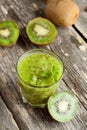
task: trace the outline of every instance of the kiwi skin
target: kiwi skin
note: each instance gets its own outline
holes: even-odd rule
[[[66,123],[64,122],[68,122],[73,119],[76,114],[78,106],[78,100],[76,96],[71,92],[66,90],[64,90],[62,91],[57,93],[50,97],[48,100],[47,107],[48,105],[48,111],[53,119],[59,122]],[[57,99],[58,95],[58,94],[62,94],[62,97],[64,93],[68,94],[67,93],[73,97],[74,99],[74,101],[75,105],[74,110],[72,114],[74,114],[70,117],[68,118],[70,119],[66,119],[62,120],[58,118],[57,119],[53,113],[53,109],[52,111],[53,107],[52,109],[52,103],[55,101],[53,101],[55,98],[56,97]],[[54,104],[53,103],[53,105],[54,105]]]
[[[26,29],[26,33],[29,39],[30,39],[29,36],[28,31],[29,23],[34,21],[35,20],[39,19],[40,20],[45,20],[54,25],[55,29],[56,29],[55,25],[50,21],[48,19],[40,17],[36,17],[38,18],[35,18],[29,21],[27,26]],[[30,40],[33,44],[43,46],[48,45],[52,43],[56,37],[57,33],[57,29],[54,37],[51,41],[52,42],[45,42],[44,44],[42,43],[37,44],[37,43]]]
[[[79,15],[79,8],[76,3],[71,0],[48,0],[47,3],[45,11],[45,13],[48,19],[52,21],[55,25],[58,25],[66,27],[71,25],[75,22]]]
[[[17,23],[10,19],[8,20],[7,20],[0,22],[0,23],[7,22],[12,22],[16,27],[18,31],[18,35],[14,42],[10,44],[6,45],[8,44],[2,45],[4,44],[0,44],[1,47],[10,47],[16,44],[17,41],[19,37],[20,32],[17,24],[15,24]]]

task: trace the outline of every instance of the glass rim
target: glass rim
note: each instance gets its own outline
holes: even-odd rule
[[[60,81],[63,75],[64,71],[64,63],[62,59],[59,57],[61,56],[59,56],[53,52],[49,50],[45,49],[33,49],[28,51],[27,51],[21,54],[18,59],[16,63],[16,69],[17,77],[26,85],[32,88],[33,87],[34,88],[38,88],[43,89],[44,88],[48,88],[52,86],[53,86],[53,85],[58,83],[58,81]],[[40,86],[35,87],[35,86],[28,83],[22,79],[18,72],[18,64],[21,59],[25,56],[25,57],[29,54],[36,53],[34,52],[38,52],[41,51],[41,53],[45,53],[53,56],[62,63],[63,69],[62,73],[60,77],[57,81],[52,84],[48,86],[38,87]]]

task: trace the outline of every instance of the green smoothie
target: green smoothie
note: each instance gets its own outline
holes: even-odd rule
[[[62,75],[63,71],[63,64],[59,57],[54,54],[53,53],[46,50],[40,49],[35,49],[33,50],[23,54],[19,59],[17,65],[17,69],[18,77],[21,88],[22,96],[24,100],[33,106],[42,107],[46,104],[48,97],[55,93],[57,87],[58,87],[60,79]]]

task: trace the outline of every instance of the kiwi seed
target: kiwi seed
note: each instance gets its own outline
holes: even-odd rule
[[[57,33],[56,27],[48,20],[44,18],[38,17],[40,18],[36,18],[30,21],[27,26],[26,31],[27,34],[32,43],[39,45],[43,45],[50,44],[54,39]]]
[[[78,103],[78,99],[77,98],[73,93],[66,91],[62,91],[60,92],[56,94],[55,94],[49,98],[48,103],[48,109],[51,116],[56,120],[60,122],[67,122],[71,120],[75,115],[77,110]]]
[[[15,22],[11,20],[5,20],[7,21],[0,22],[0,46],[10,46],[16,43],[17,40],[19,36],[19,30]]]

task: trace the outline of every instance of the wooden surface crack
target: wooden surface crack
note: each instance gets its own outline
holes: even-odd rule
[[[74,24],[73,26],[72,26],[75,30],[86,43],[87,43],[87,39],[80,31]]]

